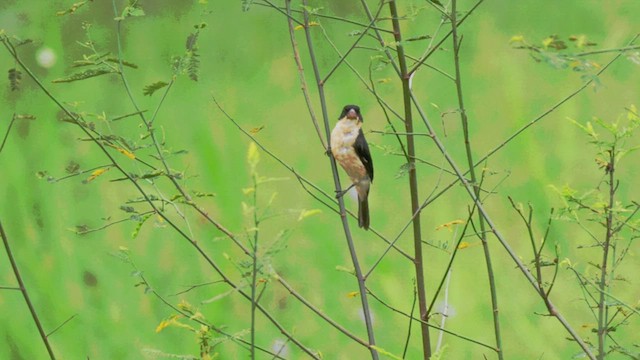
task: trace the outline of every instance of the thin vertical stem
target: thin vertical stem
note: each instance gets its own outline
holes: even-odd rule
[[[598,352],[597,359],[600,360],[604,359],[606,354],[605,347],[605,343],[608,332],[608,307],[606,303],[606,295],[608,286],[607,281],[607,276],[609,252],[611,246],[611,242],[614,234],[613,219],[613,210],[615,198],[616,186],[614,182],[615,179],[614,174],[616,165],[615,162],[615,153],[616,149],[615,145],[609,150],[610,154],[609,165],[607,169],[609,177],[609,203],[607,207],[606,230],[605,240],[603,246],[602,261],[600,267],[601,272],[600,277],[600,281],[598,285],[599,289],[598,312]]]
[[[1,237],[10,263],[14,274],[18,283],[20,291],[23,295],[25,301],[31,314],[43,342],[49,355],[50,359],[55,360],[56,358],[39,318],[35,309],[31,301],[23,281],[18,267],[11,250],[8,239],[1,222],[0,223],[0,237]]]
[[[452,34],[455,74],[455,82],[460,116],[462,124],[465,148],[470,177],[476,199],[480,200],[480,188],[475,171],[473,156],[469,133],[468,119],[464,103],[459,55],[460,45],[462,38],[458,36],[457,1],[452,0],[450,18],[452,26]],[[480,237],[483,249],[489,284],[496,345],[498,352],[498,359],[503,360],[503,351],[501,343],[499,312],[495,279],[491,258],[490,249],[487,241],[485,221],[481,213],[478,213],[478,218],[480,230],[479,238]]]
[[[394,38],[397,44],[397,53],[403,92],[404,118],[408,158],[410,196],[411,198],[411,207],[414,241],[414,259],[413,261],[416,274],[416,283],[418,295],[418,303],[421,321],[423,355],[425,359],[431,358],[431,348],[429,330],[427,323],[429,318],[429,314],[427,310],[427,304],[424,273],[423,262],[420,207],[418,192],[417,175],[415,164],[415,148],[413,132],[412,103],[410,84],[410,75],[407,71],[407,66],[398,17],[398,13],[395,0],[389,1],[389,8],[392,21]]]
[[[254,227],[254,236],[252,260],[252,267],[251,298],[251,346],[250,351],[252,360],[255,360],[255,328],[256,324],[255,319],[257,301],[256,297],[257,275],[258,271],[257,266],[257,261],[259,230],[259,221],[257,213],[257,191],[258,183],[256,177],[255,170],[253,170],[253,184],[254,188],[253,195],[253,203],[254,209],[253,213]]]
[[[491,231],[512,259],[516,264],[518,268],[533,287],[540,295],[541,291],[538,286],[537,281],[497,228],[480,201],[475,195],[472,184],[471,185],[456,163],[446,150],[445,146],[433,130],[433,127],[413,93],[411,93],[412,100],[420,117],[425,125],[432,139],[440,152],[463,185],[467,193],[471,198],[484,218]],[[555,316],[584,352],[587,357],[591,359],[596,359],[590,348],[571,326],[565,318],[558,311],[547,297],[545,302],[551,315]]]
[[[379,355],[375,347],[375,337],[371,317],[371,313],[367,297],[367,292],[365,282],[359,262],[349,226],[345,207],[343,197],[339,197],[338,202],[342,224],[358,284],[363,313],[368,337],[370,354],[373,360],[379,360]],[[318,65],[309,28],[309,15],[306,9],[307,1],[303,0],[302,2],[305,7],[303,14],[305,35],[311,62],[318,90],[318,94],[321,106],[325,130],[325,134],[328,144],[330,137],[330,129],[326,100],[324,92],[324,83],[320,74]],[[336,161],[331,155],[329,157],[336,193],[342,190],[340,183]],[[328,155],[332,152],[327,149]],[[285,1],[290,2],[290,0]]]
[[[297,68],[302,92],[313,124],[319,139],[323,147],[326,148],[327,146],[324,141],[317,119],[316,115],[311,102],[311,98],[308,90],[307,83],[305,78],[303,65],[299,54],[298,47],[295,35],[294,19],[291,14],[291,10],[290,1],[286,1],[286,13],[290,39],[292,47],[293,55]]]

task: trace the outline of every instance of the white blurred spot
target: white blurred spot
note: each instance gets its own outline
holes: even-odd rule
[[[362,308],[359,308],[358,310],[358,314],[362,322],[366,322],[365,319],[364,312]],[[371,321],[372,325],[375,323],[375,317],[373,313],[374,312],[370,312]]]
[[[437,312],[449,318],[450,318],[456,315],[456,310],[451,305],[451,304],[443,302],[440,302],[436,308],[436,312]]]
[[[282,340],[279,339],[274,341],[271,347],[271,351],[274,353],[279,355],[280,357],[287,358],[289,354],[289,348],[286,342]]]
[[[47,47],[41,47],[36,53],[36,60],[39,65],[44,68],[50,68],[54,66],[56,62],[56,54],[51,48]]]
[[[353,187],[351,187],[348,191],[349,196],[355,201],[358,201],[358,194],[356,189],[355,186]]]

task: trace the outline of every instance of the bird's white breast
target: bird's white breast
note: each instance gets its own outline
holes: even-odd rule
[[[332,132],[331,137],[331,148],[335,158],[346,155],[348,153],[353,151],[353,145],[359,133],[360,127],[357,120],[342,119],[337,123]]]

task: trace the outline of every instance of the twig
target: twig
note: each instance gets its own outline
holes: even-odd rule
[[[448,33],[432,48],[426,54],[422,56],[418,62],[414,64],[408,74],[413,74],[446,40],[453,34],[453,29]],[[484,0],[479,0],[459,21],[456,26],[458,27],[463,24],[466,19],[473,13]]]
[[[591,78],[574,91],[555,104],[538,116],[523,126],[477,161],[473,166],[477,166],[486,160],[530,127],[538,122],[556,110],[571,99],[580,93],[594,82]],[[618,59],[623,55],[620,52],[607,63],[596,73],[596,77],[601,75],[603,73]],[[640,33],[637,33],[628,44],[631,45],[640,37]]]
[[[52,330],[47,334],[46,333],[47,338],[54,334],[56,332],[73,319],[79,314],[74,314],[64,321],[62,323]]]
[[[609,307],[605,297],[605,293],[610,285],[607,280],[608,276],[608,270],[609,252],[612,246],[611,243],[615,234],[614,232],[613,215],[615,203],[615,194],[617,186],[615,182],[615,172],[617,167],[616,158],[616,148],[615,144],[609,150],[609,155],[607,171],[608,171],[608,187],[609,191],[608,198],[608,203],[606,207],[606,229],[605,239],[602,245],[602,260],[600,266],[600,278],[598,286],[600,291],[600,295],[598,299],[598,326],[597,330],[598,342],[598,360],[603,360],[606,354],[605,349],[605,343],[609,330],[607,326],[609,311]]]
[[[402,358],[405,359],[406,357],[406,353],[407,353],[410,341],[412,329],[414,313],[416,308],[417,298],[417,291],[416,287],[415,282],[415,280],[412,287],[413,289],[413,299],[411,309],[411,311],[409,315],[409,321],[406,340],[404,345]]]
[[[328,148],[324,141],[311,101],[306,80],[305,78],[303,66],[300,57],[293,24],[293,19],[291,15],[291,11],[290,0],[285,0],[286,8],[286,14],[287,16],[290,39],[294,58],[297,68],[301,86],[301,89],[313,124],[319,139],[323,147],[324,148]]]
[[[416,275],[416,283],[418,295],[418,302],[420,317],[424,322],[428,322],[429,318],[429,314],[427,310],[426,287],[424,275],[422,241],[422,235],[417,177],[417,173],[415,165],[415,148],[413,132],[413,123],[411,99],[410,74],[407,69],[407,65],[406,60],[397,9],[395,0],[389,1],[389,11],[391,16],[398,57],[400,79],[402,83],[402,89],[404,109],[404,119],[406,134],[407,153],[409,158],[408,165],[409,169],[408,173],[411,203],[411,212],[413,219],[414,267]],[[421,323],[421,331],[422,347],[424,359],[428,359],[432,356],[429,329],[426,323]]]
[[[615,52],[619,52],[623,53],[627,51],[632,50],[640,49],[640,45],[635,45],[637,46],[628,46],[620,48],[604,49],[589,51],[573,54],[571,55],[577,57],[593,55],[598,54],[608,53]]]
[[[257,176],[254,169],[252,169],[253,189],[253,219],[254,223],[252,257],[251,280],[251,300],[250,331],[250,339],[251,348],[250,355],[252,360],[255,360],[255,351],[256,319],[256,309],[257,301],[256,294],[258,267],[258,253],[259,229],[260,221],[257,214],[258,208],[257,198],[258,186]]]
[[[302,303],[313,312],[339,331],[358,343],[366,347],[369,347],[369,344],[365,341],[361,339],[325,314],[303,297],[289,284],[279,275],[273,270],[272,270],[275,277],[278,282],[293,296]]]
[[[12,268],[12,270],[28,308],[40,335],[41,339],[47,350],[50,359],[55,360],[56,358],[50,343],[35,309],[31,301],[26,287],[22,279],[17,263],[14,258],[10,246],[9,241],[1,222],[0,223],[0,236],[3,240],[4,248]]]
[[[249,132],[240,126],[237,121],[230,116],[218,102],[215,97],[212,96],[212,100],[217,107],[229,121],[230,121],[245,135],[255,143],[259,148],[294,175],[306,192],[338,215],[341,211],[332,206],[337,204],[337,201],[334,196],[330,195],[315,184],[303,176],[290,165],[282,160],[282,158],[275,154],[267,148],[255,137]],[[396,240],[390,241],[384,236],[372,227],[368,230],[382,240],[404,257],[412,261],[412,257],[406,252],[395,245]],[[309,186],[322,195],[332,203],[329,203],[317,196],[306,187]],[[357,218],[355,214],[349,211],[346,212],[354,218]]]
[[[250,296],[241,290],[222,270],[218,265],[204,250],[200,245],[179,227],[165,214],[156,206],[149,196],[141,186],[117,161],[106,148],[86,127],[81,125],[81,120],[77,114],[74,114],[53,95],[24,63],[18,55],[8,38],[3,37],[3,43],[7,49],[21,67],[44,93],[68,116],[75,121],[76,125],[94,142],[113,165],[136,189],[154,211],[158,215],[183,238],[189,242],[196,251],[220,276],[228,285],[234,289],[246,299],[250,301]],[[284,336],[290,338],[292,342],[304,352],[314,359],[319,359],[319,357],[295,338],[262,306],[257,306],[260,311]],[[200,209],[193,202],[192,206],[196,209],[219,228],[224,230],[226,237],[235,238],[234,235],[210,218],[204,211]]]
[[[437,135],[433,132],[433,128],[422,108],[413,93],[411,93],[413,103],[429,132],[434,134],[432,139],[445,159],[464,186],[466,191],[484,218],[493,233],[528,281],[540,295],[540,290],[535,279],[506,240],[498,230],[491,218],[484,208],[481,202],[475,195],[473,187],[466,178],[456,163],[451,157]],[[554,315],[590,359],[595,359],[589,347],[574,329],[558,311],[550,301],[546,302],[549,312]]]
[[[154,296],[164,304],[179,314],[190,320],[214,330],[216,332],[235,342],[238,342],[247,346],[251,346],[251,343],[239,337],[234,336],[224,331],[220,328],[210,323],[203,320],[199,317],[184,311],[167,300],[154,289],[143,275],[139,275],[141,280]],[[255,349],[259,350],[267,354],[275,356],[274,358],[285,360],[286,359],[260,346],[254,345]],[[130,261],[130,264],[137,272],[138,270],[134,263]]]
[[[322,84],[325,84],[331,76],[348,56],[356,47],[362,38],[367,34],[369,29],[375,24],[376,20],[379,16],[383,8],[384,3],[382,0],[374,17],[354,42],[347,50],[343,55],[341,55],[337,63],[329,70],[325,76],[321,81]]]
[[[457,0],[452,0],[451,7],[450,19],[452,26],[451,32],[452,36],[455,73],[455,81],[459,110],[463,131],[464,141],[469,173],[476,198],[480,200],[480,190],[475,171],[470,137],[469,132],[468,119],[464,102],[459,56],[461,39],[458,35],[457,4]],[[481,214],[478,214],[478,218],[480,229],[479,237],[482,244],[489,285],[496,346],[498,350],[498,360],[504,359],[500,327],[498,301],[494,272],[492,264],[490,250],[486,235],[485,223]]]
[[[14,113],[9,124],[2,142],[0,145],[0,154],[4,148],[5,145],[9,135],[11,129],[16,119],[16,114]]]
[[[381,304],[390,310],[408,318],[413,321],[418,322],[427,326],[435,330],[438,330],[448,334],[464,340],[481,346],[491,350],[497,353],[497,349],[492,346],[473,339],[468,337],[440,327],[435,325],[430,324],[418,318],[412,316],[390,305],[383,300],[368,289],[370,295]]]
[[[155,135],[155,130],[153,127],[153,123],[170,89],[174,82],[173,78],[165,90],[161,99],[157,106],[153,116],[151,120],[147,120],[144,114],[140,109],[136,102],[125,75],[124,71],[121,40],[121,27],[122,19],[117,22],[116,41],[117,39],[119,74],[126,91],[131,102],[144,124],[149,134],[155,149],[157,157],[161,162],[164,168],[167,177],[184,198],[189,205],[204,217],[219,230],[222,232],[240,248],[246,255],[250,255],[249,251],[230,231],[225,228],[218,222],[212,218],[202,209],[195,204],[189,194],[182,188],[173,175],[168,165]],[[116,7],[115,0],[111,0],[115,16],[119,15]],[[182,216],[186,223],[186,217]]]
[[[314,16],[321,18],[325,18],[339,21],[363,27],[367,27],[367,24],[361,23],[347,18],[339,17],[331,15],[319,13],[315,13]],[[286,15],[283,8],[276,6],[268,0],[261,0],[267,3],[267,5],[259,3],[254,3],[257,5],[268,6],[277,10]],[[391,31],[383,28],[375,27],[370,27],[376,30],[388,33],[391,33]],[[303,10],[297,10],[293,9],[292,12],[297,13],[303,13]],[[303,23],[296,20],[293,20],[301,26],[305,26]]]
[[[339,197],[338,202],[343,229],[356,275],[365,323],[366,327],[372,360],[379,360],[379,355],[375,347],[375,337],[371,317],[371,311],[368,303],[365,284],[365,278],[363,277],[357,254],[347,219],[343,197]],[[301,1],[305,7],[303,12],[304,20],[304,28],[308,50],[318,90],[318,95],[320,100],[324,123],[326,139],[330,139],[330,127],[324,91],[324,84],[322,83],[309,27],[309,15],[306,10],[307,0]],[[337,165],[333,156],[329,156],[330,164],[336,192],[340,192],[342,190],[338,173]]]
[[[523,126],[493,149],[491,150],[481,158],[475,162],[474,167],[476,167],[487,160],[505,146],[530,127],[549,115],[585,89],[593,82],[590,80],[585,83],[538,116]],[[461,179],[457,178],[445,186],[436,194],[426,199],[420,208],[425,208],[439,198],[460,181]],[[619,54],[602,67],[602,69],[595,75],[599,76],[613,64],[620,56]],[[632,44],[640,35],[638,33],[628,44]],[[465,176],[470,172],[467,170],[461,175]]]

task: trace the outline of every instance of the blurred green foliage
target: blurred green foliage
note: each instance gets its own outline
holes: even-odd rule
[[[117,54],[115,17],[128,16],[122,24],[123,59],[137,67],[124,67],[128,81],[141,108],[152,114],[173,76],[186,71],[173,85],[154,124],[170,156],[170,168],[182,174],[180,183],[190,190],[216,195],[197,199],[207,212],[234,233],[249,235],[254,220],[242,205],[252,201],[243,190],[252,186],[251,168],[246,159],[249,140],[230,123],[212,102],[212,94],[229,114],[271,151],[325,191],[333,193],[329,164],[308,116],[292,55],[285,16],[257,1],[141,1],[127,9],[128,1],[116,1],[120,13],[115,14],[110,1],[48,1],[26,2],[7,0],[0,3],[0,27],[5,34],[34,41],[19,48],[20,56],[58,99],[103,130],[118,134],[132,146],[145,144],[145,130],[134,116],[107,122],[135,111],[116,75],[108,73],[72,83],[53,83],[78,72],[70,66],[77,60],[93,61],[89,47],[108,57]],[[191,286],[219,280],[201,257],[157,216],[122,223],[82,235],[76,234],[130,217],[124,202],[140,196],[129,183],[109,181],[117,177],[113,169],[88,182],[91,172],[61,181],[50,181],[78,171],[105,167],[107,160],[63,115],[23,73],[18,91],[13,91],[8,78],[0,88],[0,134],[4,135],[13,113],[35,116],[17,120],[0,157],[0,215],[39,315],[49,331],[74,316],[50,338],[59,358],[124,359],[156,358],[159,352],[200,356],[197,336],[173,326],[156,333],[157,326],[175,312],[137,285],[139,274],[113,256],[125,248],[152,288],[175,304],[184,301],[229,333],[242,334],[249,326],[249,303],[232,294],[210,303],[201,303],[229,290],[221,284],[206,285],[176,296]],[[629,0],[606,3],[592,1],[484,2],[460,29],[464,36],[461,52],[464,89],[474,152],[481,156],[575,90],[616,53],[595,54],[579,64],[562,55],[579,39],[591,49],[623,48],[636,32],[640,2]],[[496,187],[486,203],[504,234],[526,261],[530,245],[506,197],[534,204],[534,215],[542,229],[551,208],[562,205],[550,185],[587,189],[597,186],[603,175],[585,138],[568,119],[614,118],[631,104],[640,102],[640,73],[632,52],[612,64],[597,82],[510,143],[486,163],[486,189]],[[359,299],[349,295],[358,288],[352,276],[338,267],[351,268],[338,216],[307,195],[291,173],[267,156],[262,156],[256,171],[269,178],[289,178],[261,185],[257,204],[272,202],[281,214],[261,224],[260,237],[273,242],[284,228],[290,230],[285,247],[271,261],[278,272],[311,302],[364,339]],[[578,352],[555,320],[538,315],[545,307],[495,242],[493,245],[506,358],[568,358]],[[476,238],[471,238],[453,268],[448,300],[455,313],[447,319],[446,328],[491,345],[493,338],[484,259]],[[368,133],[377,173],[370,197],[373,228],[392,238],[410,217],[406,178],[396,178],[404,161],[387,150],[397,148],[394,137]],[[276,284],[269,284],[261,302],[294,335],[329,359],[364,359],[368,352],[321,321]],[[465,163],[453,82],[438,72],[424,69],[415,75],[413,88],[455,158]],[[46,356],[19,291],[0,290],[0,359],[40,359]],[[386,122],[376,102],[347,67],[341,65],[326,86],[332,121],[344,103],[358,103],[363,110],[366,130],[385,130]],[[394,306],[410,313],[412,299],[412,265],[392,251],[367,281],[372,291]],[[450,193],[425,209],[423,222],[428,242],[446,249],[455,239],[455,234],[437,226],[467,217],[468,197],[456,186]],[[419,56],[441,15],[424,1],[400,1],[401,12],[410,16],[403,23],[409,53]],[[571,271],[561,271],[554,301],[583,337],[593,339],[591,317]],[[185,207],[193,236],[229,273],[240,276],[232,260],[243,256],[221,233]],[[408,321],[372,300],[375,326],[380,348],[401,355]],[[552,243],[558,243],[562,258],[583,259],[577,266],[589,271],[588,260],[598,254],[576,248],[586,242],[581,232],[560,222],[552,227]],[[401,107],[400,86],[388,65],[372,75],[380,95],[396,108]],[[446,334],[444,359],[493,357],[492,352]],[[365,269],[369,268],[386,248],[382,241],[354,227],[354,237]],[[351,44],[358,26],[314,17],[343,53]],[[631,155],[619,169],[621,199],[637,200],[638,161]],[[358,2],[310,1],[320,13],[366,21]],[[426,247],[428,295],[440,279],[449,254],[434,247]],[[422,196],[453,179],[432,166],[418,164]],[[259,314],[257,341],[262,347],[277,349],[286,339]],[[324,38],[320,27],[311,27],[322,68],[328,71],[338,58]],[[450,41],[427,62],[445,72],[453,73]],[[358,49],[347,59],[366,78],[374,50]],[[445,166],[428,137],[417,142],[419,157]],[[247,357],[247,351],[227,341],[214,349],[224,358]],[[14,286],[15,281],[5,256],[0,254],[0,286]],[[0,53],[0,69],[5,72],[17,66],[5,50]],[[637,254],[631,254],[623,273],[634,274],[640,270]],[[637,318],[619,335],[628,342],[638,331]],[[415,333],[406,359],[418,358],[420,347]],[[637,301],[637,290],[617,294],[631,304]],[[140,147],[135,156],[151,161],[152,149]],[[300,30],[298,36],[305,68],[310,69]],[[115,152],[130,169],[141,171],[126,155]],[[291,359],[304,357],[299,350],[287,343]],[[406,233],[398,244],[411,250],[410,236]],[[380,45],[368,37],[363,45],[375,49]],[[461,0],[460,9],[469,9],[474,2]],[[299,221],[306,210],[314,213]]]

